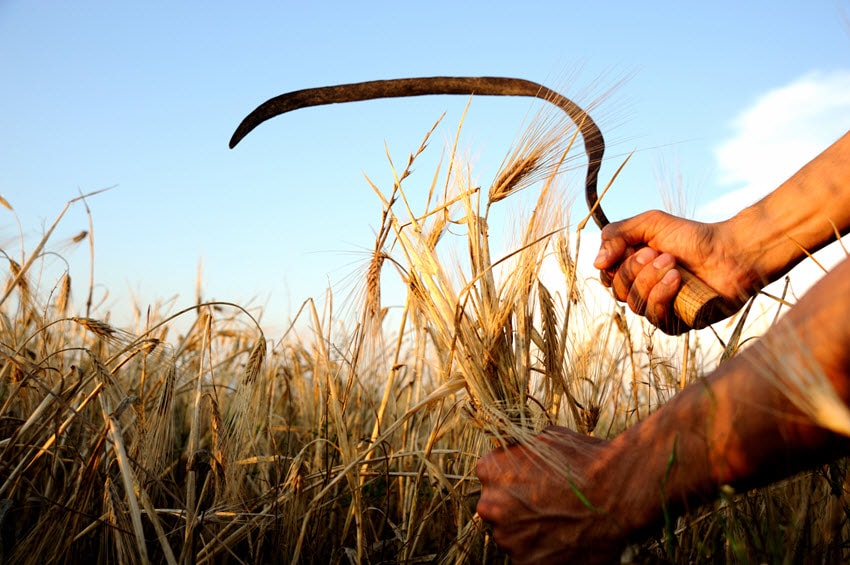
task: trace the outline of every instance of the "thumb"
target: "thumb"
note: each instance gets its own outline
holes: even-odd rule
[[[637,215],[627,219],[608,224],[601,230],[601,242],[599,251],[594,263],[594,267],[600,270],[611,269],[625,258],[629,250],[642,245],[650,243],[653,236],[657,233],[659,224],[667,214],[654,210]]]

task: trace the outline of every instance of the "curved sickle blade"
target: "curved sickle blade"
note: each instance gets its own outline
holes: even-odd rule
[[[597,182],[605,147],[603,136],[597,125],[585,111],[571,100],[557,92],[534,82],[522,79],[501,77],[421,77],[417,78],[380,80],[306,89],[286,93],[270,99],[259,106],[242,120],[231,138],[229,146],[233,148],[250,132],[265,121],[281,114],[306,107],[383,98],[454,94],[498,96],[523,96],[539,98],[557,106],[566,112],[582,133],[588,164],[585,186],[587,204],[597,225],[601,228],[610,223],[598,201]]]
[[[535,97],[554,104],[566,112],[582,133],[588,161],[585,189],[586,200],[595,222],[601,228],[610,223],[598,202],[597,183],[605,146],[601,131],[587,113],[572,101],[558,93],[537,83],[522,79],[499,77],[421,77],[418,78],[382,80],[298,90],[275,97],[263,103],[243,119],[230,140],[230,148],[234,147],[252,130],[265,121],[281,114],[306,107],[383,98],[452,94]],[[674,301],[674,312],[687,327],[698,329],[731,314],[721,296],[690,272],[680,267],[683,283]]]

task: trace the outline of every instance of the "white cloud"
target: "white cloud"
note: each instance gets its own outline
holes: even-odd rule
[[[718,146],[714,152],[719,173],[719,189],[726,191],[723,195],[699,209],[696,215],[699,220],[712,221],[727,218],[766,195],[850,129],[850,70],[830,72],[811,72],[787,85],[768,92],[732,121],[733,135]],[[786,297],[793,302],[823,274],[823,269],[808,259],[792,271],[790,294]],[[585,306],[598,314],[610,313],[613,303],[611,296],[598,280],[588,280],[583,289]],[[598,276],[592,262],[600,243],[598,231],[589,230],[582,233],[582,244],[579,256],[579,274],[591,278]],[[756,334],[773,319],[777,306],[775,302],[767,298],[761,298],[750,315],[750,330]],[[565,293],[564,276],[554,260],[548,260],[543,267],[541,278],[550,291]],[[814,255],[822,267],[828,269],[845,257],[845,251],[835,243]],[[784,281],[778,281],[765,290],[777,295],[781,294]]]
[[[713,220],[726,218],[767,194],[838,138],[850,129],[850,69],[830,72],[811,72],[787,85],[768,92],[733,120],[734,135],[719,145],[715,151],[721,187],[728,187],[728,191],[699,210],[700,219]]]
[[[831,72],[811,72],[787,85],[768,92],[742,113],[733,121],[734,135],[716,148],[715,153],[721,185],[732,189],[702,208],[698,214],[701,220],[717,220],[727,218],[766,195],[850,129],[850,69]],[[796,295],[801,294],[823,274],[823,270],[811,261],[805,261],[791,273],[792,288]],[[833,244],[815,255],[823,267],[829,269],[845,256],[843,249]]]

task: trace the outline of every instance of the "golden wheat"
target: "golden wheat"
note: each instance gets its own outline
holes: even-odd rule
[[[128,331],[95,307],[75,313],[69,275],[52,282],[30,274],[47,249],[55,223],[29,253],[10,265],[0,309],[0,545],[3,563],[78,562],[142,563],[299,562],[503,563],[504,559],[474,511],[479,487],[472,470],[478,457],[493,446],[517,443],[537,447],[543,460],[555,458],[530,440],[537,430],[554,423],[605,438],[641,419],[725,356],[733,356],[748,339],[744,314],[715,356],[698,357],[699,338],[668,343],[614,303],[593,309],[577,259],[583,223],[572,227],[566,204],[573,126],[543,119],[525,131],[486,192],[473,185],[470,167],[459,157],[459,127],[446,157],[446,171],[418,183],[414,167],[435,129],[430,130],[385,191],[369,182],[381,202],[379,230],[362,276],[353,328],[342,322],[332,297],[306,300],[281,338],[269,340],[247,310],[231,303],[204,303],[199,289],[191,306],[172,314],[161,304],[137,307],[137,329]],[[752,494],[727,496],[717,507],[691,510],[674,528],[675,544],[652,538],[641,546],[642,556],[676,562],[817,560],[846,562],[850,530],[846,518],[846,462],[837,464]],[[843,430],[836,406],[802,356],[790,375],[771,375],[789,396],[811,401],[800,407]],[[540,191],[507,227],[492,212],[532,185]],[[396,275],[405,293],[397,316],[381,303],[381,284]],[[558,264],[564,284],[540,276],[547,261]],[[580,487],[581,479],[564,467],[558,470]],[[190,322],[183,332],[170,329],[177,320]],[[777,359],[765,357],[765,367],[776,367]]]

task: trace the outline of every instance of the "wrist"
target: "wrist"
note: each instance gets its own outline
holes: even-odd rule
[[[790,235],[782,224],[772,220],[756,205],[744,209],[731,218],[719,224],[719,228],[723,234],[724,251],[737,266],[737,284],[749,296],[779,278],[805,257],[805,251]]]
[[[718,487],[728,480],[725,460],[717,462],[712,454],[712,445],[718,442],[709,435],[716,430],[710,427],[715,408],[712,392],[703,386],[693,385],[666,403],[665,407],[623,432],[608,444],[599,467],[602,484],[617,485],[608,492],[604,505],[630,539],[644,538],[664,525],[666,519],[674,518],[686,509],[714,499]],[[719,426],[724,429],[729,422],[724,420]],[[721,429],[720,437],[726,438]]]
[[[664,504],[661,487],[663,476],[663,465],[660,473],[651,460],[646,457],[646,450],[640,446],[640,437],[627,430],[607,444],[598,458],[591,477],[591,484],[599,485],[605,494],[597,501],[593,501],[607,516],[611,517],[622,533],[623,539],[640,539],[663,523],[663,508]]]
[[[850,133],[848,133],[801,169],[771,193],[722,224],[741,247],[740,256],[751,264],[755,280],[762,285],[778,279],[810,254],[850,232],[850,174]]]

